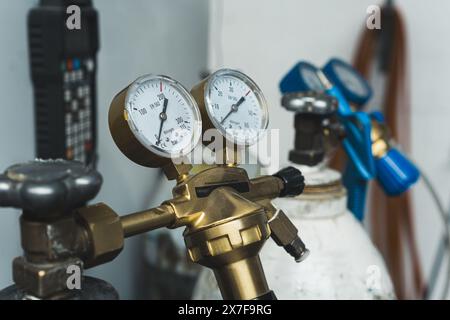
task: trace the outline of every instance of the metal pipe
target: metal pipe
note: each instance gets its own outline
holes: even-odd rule
[[[143,211],[134,213],[127,215],[121,217],[121,222],[125,239],[126,238],[160,228],[169,226],[175,222],[175,216],[174,212],[170,206],[166,205],[163,205],[158,207]]]
[[[263,177],[258,177],[251,180],[252,187],[250,193],[246,196],[253,201],[257,201],[261,199],[271,199],[275,198],[279,196],[281,191],[284,187],[283,181],[277,177],[271,176],[261,176]]]
[[[224,300],[249,300],[257,298],[270,292],[259,257],[260,256],[256,255],[251,257],[237,261],[233,263],[222,266],[213,269],[219,287]]]

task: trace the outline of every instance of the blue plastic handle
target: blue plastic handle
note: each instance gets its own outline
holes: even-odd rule
[[[401,152],[396,149],[390,149],[384,156],[376,160],[377,176],[377,180],[384,190],[387,195],[392,196],[397,196],[408,190],[418,179],[420,175],[419,171]]]
[[[403,154],[397,148],[391,148],[380,158],[375,157],[375,162],[377,174],[377,180],[380,185],[388,196],[398,196],[406,191],[415,183],[416,183],[420,176],[420,172],[416,166]],[[370,117],[375,121],[382,124],[385,124],[384,114],[379,111],[374,111],[370,113]]]
[[[356,173],[361,179],[368,180],[374,178],[376,172],[374,160],[371,147],[371,117],[365,112],[352,111],[347,101],[337,87],[333,87],[325,92],[335,97],[338,101],[338,114],[345,129],[346,133],[346,137],[343,141],[344,148],[350,160],[353,162]]]

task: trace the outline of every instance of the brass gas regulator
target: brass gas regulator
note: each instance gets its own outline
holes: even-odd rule
[[[109,121],[112,136],[123,153],[134,162],[151,167],[163,166],[169,179],[177,179],[177,184],[173,190],[174,198],[163,203],[165,213],[173,218],[165,225],[170,228],[185,226],[184,238],[191,260],[214,270],[222,295],[226,299],[253,299],[272,295],[267,284],[258,254],[266,240],[271,236],[279,244],[285,247],[297,260],[301,260],[306,252],[305,246],[298,237],[296,228],[282,212],[278,212],[270,203],[271,199],[281,196],[295,196],[301,193],[304,187],[302,174],[294,168],[284,169],[276,175],[250,179],[244,169],[237,167],[235,158],[228,155],[237,149],[256,143],[267,128],[268,122],[267,104],[260,89],[249,77],[235,70],[224,69],[216,72],[192,89],[192,96],[176,81],[160,76],[146,76],[139,79],[116,96],[111,105]],[[196,146],[200,126],[204,134],[209,129],[216,128],[233,146],[216,152],[224,152],[224,162],[194,175],[189,176],[190,164],[176,164]],[[148,231],[144,222],[153,219],[144,213],[123,219],[124,231],[134,233]],[[159,101],[162,107],[152,109],[151,105]],[[141,108],[149,109],[147,115]]]
[[[99,191],[100,182],[90,188],[86,187],[97,175],[91,171],[85,172],[74,163],[62,162],[54,174],[54,162],[40,163],[51,172],[47,186],[53,195],[41,202],[43,194],[36,191],[42,181],[35,177],[28,185],[34,188],[33,207],[24,198],[20,200],[9,191],[0,194],[0,205],[23,208],[22,239],[25,255],[19,258],[13,269],[16,285],[31,295],[40,298],[56,297],[64,292],[64,277],[61,272],[66,265],[75,261],[84,268],[112,261],[120,252],[125,238],[163,227],[174,228],[185,227],[184,238],[190,260],[213,270],[224,299],[276,299],[274,293],[269,289],[259,257],[259,252],[269,236],[299,262],[307,256],[308,251],[297,234],[297,230],[285,214],[271,205],[271,200],[277,197],[298,196],[304,189],[304,180],[299,170],[289,167],[273,175],[250,179],[245,170],[237,166],[235,152],[257,142],[267,128],[268,122],[267,104],[261,91],[251,79],[238,71],[224,69],[216,72],[193,88],[190,94],[179,82],[165,76],[147,75],[139,78],[115,96],[110,106],[109,123],[112,136],[119,149],[132,161],[143,166],[163,169],[168,179],[177,181],[172,198],[165,201],[158,207],[127,215],[120,216],[103,203],[82,206]],[[188,157],[199,143],[201,135],[214,127],[231,146],[215,152],[225,151],[224,161],[196,174],[189,174],[192,166]],[[4,182],[12,191],[20,187],[27,175],[7,174]],[[39,230],[49,230],[49,225],[58,237],[40,236]],[[40,248],[33,245],[41,237]],[[59,184],[60,176],[69,181]],[[57,251],[52,244],[63,244]],[[57,192],[62,185],[64,192]],[[21,170],[28,171],[27,164]],[[54,277],[53,270],[60,272]],[[74,200],[66,205],[65,200]]]
[[[189,256],[192,261],[213,269],[224,299],[249,299],[274,297],[267,284],[258,254],[269,235],[299,261],[306,256],[307,250],[297,234],[297,230],[284,213],[277,211],[270,203],[271,199],[281,196],[296,196],[302,192],[304,186],[302,174],[294,168],[284,169],[275,175],[249,179],[245,170],[237,166],[237,159],[234,155],[237,149],[256,143],[267,128],[268,122],[267,103],[260,89],[249,77],[235,70],[224,69],[216,72],[193,88],[190,95],[184,87],[176,81],[164,76],[143,76],[118,94],[112,101],[109,116],[110,129],[114,140],[122,152],[135,163],[150,167],[162,167],[168,179],[177,179],[177,184],[173,190],[173,198],[164,202],[158,209],[122,218],[125,235],[137,234],[162,226],[173,228],[185,226],[184,237]],[[192,165],[182,162],[198,143],[200,133],[215,128],[232,148],[225,147],[223,162],[194,175],[188,175]],[[154,223],[163,217],[165,223]]]

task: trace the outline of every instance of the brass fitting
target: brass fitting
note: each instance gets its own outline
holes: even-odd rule
[[[168,227],[172,225],[175,221],[175,215],[173,210],[171,206],[167,205],[162,205],[162,206],[147,210],[130,214],[125,216],[121,217],[121,221],[123,232],[125,238],[160,228],[164,227]]]
[[[73,215],[69,215],[47,221],[43,220],[35,220],[28,217],[28,213],[24,212],[20,219],[21,233],[21,239],[24,255],[20,257],[15,258],[13,262],[13,279],[17,286],[19,287],[30,295],[41,298],[47,298],[51,296],[68,294],[66,281],[68,276],[67,271],[67,267],[71,265],[77,265],[83,271],[83,263],[80,257],[87,250],[87,235],[74,218]]]
[[[309,251],[298,235],[298,231],[294,224],[288,218],[283,211],[279,210],[275,215],[269,222],[269,225],[272,232],[272,238],[276,244],[284,248],[289,254],[295,258],[296,262],[300,262],[304,260],[309,255]]]
[[[72,215],[70,215],[48,221],[28,219],[26,211],[20,218],[21,236],[21,242],[27,261],[34,263],[48,263],[62,260],[76,256],[82,255],[87,249],[87,235],[82,227],[80,227]]]
[[[265,176],[250,180],[245,170],[234,166],[214,166],[201,171],[196,174],[179,179],[173,191],[174,198],[166,201],[159,207],[121,217],[122,226],[125,237],[163,227],[175,228],[185,226],[184,237],[189,256],[192,261],[213,269],[224,299],[253,299],[264,296],[273,296],[267,284],[258,254],[266,240],[271,236],[271,232],[275,231],[277,238],[282,245],[298,255],[299,250],[299,239],[296,233],[297,229],[292,225],[287,217],[282,215],[277,216],[270,200],[277,197],[286,190],[286,183],[278,176]],[[272,223],[275,229],[271,230],[269,219],[275,217]],[[300,239],[303,254],[307,251]]]
[[[87,233],[89,246],[85,258],[85,263],[86,267],[91,267],[111,261],[120,253],[123,248],[124,242],[124,236],[121,221],[119,215],[114,212],[110,207],[103,203],[93,205],[77,209],[75,213],[81,223],[84,227]]]
[[[49,263],[45,264],[39,263],[34,263],[29,261],[24,257],[18,257],[13,260],[13,279],[17,286],[29,294],[35,297],[48,299],[48,298],[57,296],[64,297],[70,294],[67,290],[67,283],[66,283],[68,276],[67,271],[69,266],[77,265],[83,271],[83,264],[81,260],[77,258],[70,258],[66,260],[55,263]]]
[[[11,184],[3,200],[3,204],[24,207],[21,222],[22,244],[25,256],[14,259],[13,276],[17,286],[28,294],[40,298],[66,297],[72,293],[67,289],[68,267],[76,265],[81,269],[91,267],[113,260],[123,249],[124,238],[163,227],[173,228],[185,226],[184,238],[190,258],[195,262],[214,269],[224,299],[254,299],[262,297],[274,297],[267,284],[258,254],[264,243],[272,234],[280,245],[298,250],[299,244],[295,235],[296,229],[284,215],[276,214],[269,200],[279,196],[298,195],[303,190],[301,173],[292,168],[282,170],[274,176],[266,176],[250,180],[245,170],[232,165],[215,166],[191,176],[186,175],[190,166],[174,165],[170,168],[177,179],[177,184],[173,191],[174,198],[166,201],[159,207],[121,217],[104,203],[79,208],[78,204],[86,202],[97,193],[101,181],[96,174],[84,173],[77,163],[56,162],[38,163],[18,167],[27,172],[32,168],[37,176],[41,167],[54,174],[48,174],[42,184],[51,191],[52,198],[44,198],[35,193],[33,199],[21,199],[20,185],[25,191],[34,186],[35,178],[30,176],[30,186],[25,185],[22,180],[16,181],[3,177],[4,183]],[[67,182],[72,188],[64,189],[67,184],[55,184],[53,179],[68,172],[74,176],[68,175]],[[302,242],[299,247],[305,248]]]
[[[123,232],[119,217],[108,207],[102,204],[80,208],[84,204],[96,196],[102,183],[102,176],[94,169],[86,167],[80,162],[60,160],[36,160],[30,162],[13,165],[0,175],[0,206],[21,208],[23,213],[20,219],[22,248],[24,252],[23,256],[15,259],[13,263],[13,277],[18,290],[25,295],[35,298],[53,299],[77,295],[84,290],[69,290],[67,281],[71,273],[68,267],[78,266],[81,277],[84,266],[91,266],[111,260],[119,253],[123,246]],[[84,278],[79,279],[84,283]]]
[[[110,208],[103,203],[77,209],[70,214],[51,220],[39,220],[29,219],[26,211],[20,219],[21,225],[22,246],[24,251],[24,256],[16,258],[13,263],[13,278],[16,285],[24,290],[29,294],[41,298],[47,298],[51,296],[68,294],[67,289],[67,268],[72,265],[78,265],[82,271],[84,267],[90,267],[110,261],[116,257],[123,248],[124,238],[122,226],[119,216]]]
[[[57,295],[70,294],[66,289],[67,267],[74,264],[84,267],[92,267],[112,260],[123,250],[124,238],[163,227],[173,228],[185,226],[184,237],[189,256],[192,261],[213,269],[220,287],[224,299],[253,299],[270,295],[274,299],[268,286],[259,257],[259,253],[265,241],[272,235],[274,240],[294,256],[302,249],[306,250],[296,234],[297,230],[283,213],[276,214],[270,200],[286,192],[288,184],[282,176],[266,176],[250,180],[245,170],[234,166],[215,166],[188,177],[182,167],[174,165],[174,176],[178,175],[177,184],[173,191],[174,198],[165,202],[159,207],[131,214],[121,217],[109,207],[102,203],[75,209],[53,220],[39,220],[27,219],[26,213],[22,218],[22,242],[26,255],[14,261],[14,279],[17,285],[34,295],[45,298]]]
[[[267,284],[258,254],[264,243],[270,235],[270,230],[267,223],[267,217],[262,207],[247,200],[227,188],[220,188],[212,192],[204,210],[205,216],[219,211],[231,213],[229,217],[218,221],[206,221],[201,217],[192,225],[187,228],[184,235],[187,249],[191,260],[204,266],[211,268],[214,272],[224,299],[252,299],[267,294],[270,290]]]
[[[163,166],[163,170],[168,180],[174,180],[180,177],[187,175],[192,168],[192,165],[190,164],[185,163],[175,164],[171,162]]]
[[[372,153],[375,157],[380,158],[384,156],[388,152],[390,147],[389,142],[389,135],[388,128],[384,125],[376,121],[372,120],[371,122],[372,128],[371,132],[372,148]]]

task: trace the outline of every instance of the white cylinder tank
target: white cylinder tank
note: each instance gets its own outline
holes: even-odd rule
[[[277,208],[283,210],[299,230],[299,235],[310,251],[309,257],[297,264],[293,258],[269,239],[262,249],[261,258],[269,286],[275,293],[278,299],[396,299],[391,280],[382,257],[371,241],[361,224],[346,207],[347,200],[346,189],[342,186],[340,173],[323,166],[312,167],[293,165],[302,171],[305,177],[306,185],[304,193],[297,198],[278,198],[272,202]],[[194,290],[193,299],[222,299],[213,273],[208,269],[203,269]]]

